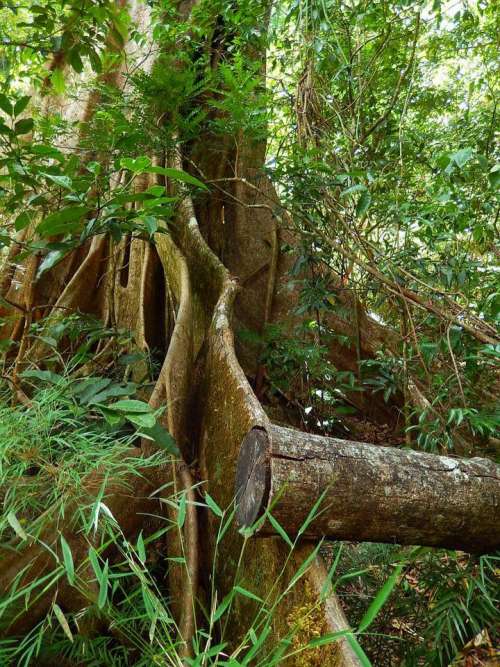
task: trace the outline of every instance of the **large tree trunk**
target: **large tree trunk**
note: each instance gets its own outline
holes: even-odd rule
[[[476,458],[467,460],[323,437],[273,425],[267,433],[256,429],[245,435],[238,463],[236,489],[239,522],[245,526],[251,525],[268,510],[291,535],[303,534],[307,538],[323,538],[446,547],[477,553],[492,552],[500,546],[500,467],[490,460]],[[261,529],[262,533],[275,532],[267,521]],[[319,502],[314,519],[308,520],[309,512]]]
[[[39,280],[35,280],[39,256],[30,257],[27,270],[17,258],[21,246],[13,249],[3,274],[3,295],[12,305],[13,324],[2,333],[21,341],[16,367],[29,359],[42,359],[43,350],[39,343],[31,343],[27,336],[32,319],[76,311],[98,315],[105,324],[130,329],[140,347],[156,346],[166,350],[164,362],[150,400],[154,407],[167,405],[166,424],[179,445],[183,461],[163,470],[151,480],[159,486],[170,480],[188,493],[188,518],[184,525],[182,538],[188,564],[187,572],[171,567],[169,571],[170,590],[183,641],[188,652],[194,624],[195,597],[201,592],[196,581],[207,582],[216,548],[216,522],[212,514],[205,518],[202,536],[198,538],[199,511],[196,507],[189,466],[199,460],[198,476],[222,508],[232,505],[236,463],[242,439],[251,428],[267,429],[271,426],[245,375],[235,353],[233,330],[233,303],[240,287],[216,253],[217,249],[233,275],[244,277],[248,265],[261,261],[261,230],[269,224],[256,214],[251,223],[242,219],[245,201],[226,218],[224,229],[209,226],[219,214],[221,204],[213,195],[194,209],[188,197],[183,201],[170,234],[157,234],[154,247],[141,240],[125,238],[117,245],[105,236],[96,237]],[[313,636],[346,628],[348,624],[333,593],[324,597],[325,568],[316,558],[303,578],[285,595],[273,620],[273,642],[288,634],[306,613],[310,619],[300,635],[304,644]],[[299,548],[289,560],[284,576],[278,577],[289,554],[285,544],[273,537],[248,544],[239,571],[244,577],[240,583],[265,600],[272,589],[275,597],[283,594],[301,561],[312,551],[308,545]],[[234,525],[217,548],[215,565],[217,598],[222,599],[233,586],[243,541]],[[275,284],[264,269],[265,294],[242,290],[238,305],[238,319],[261,329],[260,311],[269,313]],[[301,655],[297,664],[293,658],[286,664],[315,665],[354,665],[359,664],[346,641],[342,640]],[[242,639],[257,609],[248,598],[237,599],[227,632],[235,643]],[[12,629],[24,631],[35,624],[55,598],[51,587],[37,603],[36,614],[24,609]],[[16,573],[33,555],[31,546],[19,543],[1,582],[6,587],[16,579]],[[264,146],[259,145],[257,155],[239,154],[237,173],[256,173],[263,163]],[[73,609],[70,593],[62,586],[57,595],[63,608]],[[235,173],[231,153],[222,158],[216,157],[225,173]],[[91,95],[83,120],[87,120],[98,101]],[[168,546],[174,556],[180,544],[172,536]],[[78,544],[69,527],[64,532],[69,544]],[[193,3],[181,3],[180,12],[187,16]],[[211,249],[198,228],[197,215],[211,245]],[[219,232],[220,247],[212,238]],[[143,448],[149,452],[150,442],[143,442]],[[242,239],[243,221],[248,227]],[[271,220],[274,235],[277,222]],[[208,168],[216,165],[209,159]]]
[[[261,333],[267,323],[286,320],[291,330],[298,293],[287,288],[291,257],[281,252],[281,244],[298,242],[278,225],[284,215],[270,180],[263,173],[265,143],[245,136],[213,136],[208,132],[166,161],[190,170],[213,186],[209,193],[193,201],[187,195],[178,208],[176,220],[154,238],[154,245],[137,238],[125,238],[117,244],[103,234],[93,238],[50,272],[35,280],[39,257],[18,261],[21,245],[13,246],[1,279],[2,295],[13,307],[4,311],[13,318],[2,334],[20,342],[16,367],[27,360],[43,358],[41,343],[31,344],[27,335],[33,319],[76,311],[97,315],[105,324],[131,330],[140,349],[159,348],[166,354],[150,400],[152,407],[166,406],[165,425],[176,440],[183,455],[147,482],[159,486],[171,480],[176,488],[187,491],[188,513],[181,536],[169,535],[169,553],[175,556],[183,539],[188,571],[169,566],[169,588],[187,653],[194,628],[195,598],[207,584],[213,565],[218,601],[231,590],[238,572],[238,583],[265,600],[271,590],[275,598],[284,594],[297,567],[311,552],[311,545],[301,545],[290,559],[285,542],[273,536],[245,542],[235,526],[231,527],[220,544],[216,544],[217,517],[198,508],[191,478],[197,479],[222,508],[230,508],[234,500],[235,476],[241,441],[255,428],[273,438],[274,429],[253,389],[259,378],[258,352],[240,343],[235,348],[234,331],[242,327]],[[323,595],[327,575],[318,557],[282,600],[273,618],[273,641],[283,637],[308,613],[309,619],[299,636],[305,644],[312,636],[347,628],[347,622],[334,594]],[[330,328],[350,337],[352,344],[333,348],[329,355],[340,370],[356,370],[361,357],[373,357],[379,347],[394,345],[394,335],[360,312],[358,302],[345,300],[354,315],[352,320],[331,315]],[[321,664],[353,666],[359,664],[346,641],[342,640],[291,659],[287,664],[305,667]],[[227,633],[237,644],[249,628],[258,606],[247,598],[237,597]],[[356,394],[351,398],[383,423],[398,424],[398,407],[374,398],[368,405]],[[1,585],[15,579],[17,557],[20,568],[32,554],[27,545],[16,545],[16,558],[11,558]],[[52,601],[55,591],[51,588],[33,615],[24,614],[22,630],[34,624]],[[179,2],[179,17],[187,21],[195,1]],[[91,95],[82,119],[88,121],[99,100]],[[208,42],[215,65],[224,47],[224,39],[216,47]],[[259,60],[264,75],[265,53],[254,48],[248,57]],[[136,2],[135,11],[141,10],[143,26],[147,26],[147,3]],[[262,1],[262,28],[266,23],[270,3]],[[58,591],[62,605],[71,605],[66,591]],[[151,183],[146,176],[138,186],[146,189]],[[142,442],[143,451],[150,453],[151,441]],[[65,531],[68,543],[77,538]],[[119,82],[119,72],[108,83]],[[106,350],[102,345],[98,351],[105,357]]]

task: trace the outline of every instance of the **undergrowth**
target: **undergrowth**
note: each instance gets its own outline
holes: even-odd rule
[[[466,646],[475,640],[480,648],[469,646],[471,653],[465,665],[494,664],[499,655],[495,650],[500,639],[496,630],[500,594],[499,555],[475,556],[455,551],[428,548],[420,550],[403,573],[397,589],[376,619],[371,634],[363,637],[362,644],[375,665],[403,665],[407,667],[457,665],[468,658]],[[358,572],[358,576],[340,582],[337,591],[353,625],[365,612],[366,608],[391,571],[396,554],[401,554],[401,546],[367,543],[358,545],[345,545],[339,569],[348,572]],[[488,658],[493,661],[483,663]]]
[[[183,551],[173,558],[165,547],[171,530],[181,536],[188,502],[185,490],[178,491],[169,483],[160,485],[153,493],[162,507],[173,507],[174,513],[150,517],[142,531],[127,535],[109,507],[107,481],[133,497],[134,479],[157,472],[175,456],[175,445],[147,404],[133,397],[137,386],[100,376],[76,377],[67,369],[62,373],[34,368],[23,372],[24,403],[13,403],[9,385],[3,386],[0,398],[0,491],[3,507],[0,523],[0,549],[4,555],[37,549],[39,554],[12,580],[0,599],[0,625],[5,629],[15,619],[27,613],[48,590],[52,600],[47,614],[27,633],[11,637],[4,632],[0,641],[0,665],[12,666],[78,664],[103,667],[165,665],[240,667],[248,665],[266,667],[282,664],[287,658],[308,651],[321,652],[321,648],[345,636],[366,666],[370,664],[353,630],[314,635],[309,642],[295,640],[321,603],[301,609],[300,618],[294,618],[284,636],[276,639],[272,629],[281,603],[307,571],[319,552],[320,545],[305,559],[281,594],[277,585],[263,600],[243,585],[243,573],[238,571],[231,591],[221,598],[213,561],[208,595],[195,601],[197,625],[191,648],[191,657],[186,658],[171,604],[166,575],[171,564],[187,566]],[[211,512],[219,522],[216,552],[234,522],[235,508],[222,509],[200,487],[198,495],[200,511]],[[253,605],[254,612],[248,619],[248,628],[237,641],[224,633],[230,616],[244,599]],[[391,586],[382,591],[358,626],[365,632],[397,581],[393,576]],[[148,437],[158,445],[156,453],[148,457],[136,455],[141,437]],[[281,532],[290,552],[277,578],[285,577],[298,542]],[[335,582],[337,562],[332,566],[321,599],[325,599]],[[69,609],[59,591],[69,589],[76,603]],[[243,530],[242,555],[253,534],[256,527]],[[51,554],[52,567],[39,568],[42,554]],[[94,476],[103,481],[89,492],[88,480]],[[312,521],[320,506],[317,502],[307,521]],[[77,548],[74,535],[80,536]]]

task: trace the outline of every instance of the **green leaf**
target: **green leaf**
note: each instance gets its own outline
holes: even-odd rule
[[[157,166],[146,168],[147,173],[153,173],[163,175],[169,178],[180,181],[208,190],[207,186],[198,179],[190,174],[184,171],[172,168],[166,168]]]
[[[155,234],[158,228],[158,222],[156,217],[152,216],[144,216],[144,218],[142,218],[142,221],[147,230],[149,235],[152,236]]]
[[[46,255],[40,264],[37,270],[35,279],[37,280],[47,271],[53,267],[58,263],[65,257],[69,250],[52,250]]]
[[[70,190],[72,189],[72,179],[65,175],[58,175],[45,173],[41,173],[42,176],[58,185],[63,188]]]
[[[293,548],[293,543],[283,527],[281,525],[272,515],[271,512],[267,513],[267,517],[271,524],[277,532],[287,544],[291,548]]]
[[[356,213],[357,217],[362,217],[369,207],[371,203],[371,195],[369,191],[365,190],[361,195],[357,203],[356,209]]]
[[[92,70],[98,74],[102,71],[102,63],[99,55],[94,49],[88,49],[88,55]]]
[[[0,93],[0,109],[5,112],[8,116],[12,116],[13,114],[13,108],[11,103],[4,93]]]
[[[471,158],[473,153],[473,149],[469,147],[457,151],[450,156],[451,160],[461,169]]]
[[[27,540],[28,536],[21,525],[14,512],[10,511],[7,515],[7,520],[10,525],[18,537],[19,537],[23,540]]]
[[[60,162],[64,162],[64,157],[60,151],[49,145],[43,144],[32,144],[30,147],[30,151],[35,155],[45,156],[54,158]]]
[[[115,412],[102,405],[99,405],[99,409],[106,421],[110,426],[116,426],[120,424],[124,421],[124,416],[120,413]]]
[[[344,197],[355,193],[367,191],[367,187],[365,185],[361,184],[356,184],[347,188],[341,192],[340,197]]]
[[[146,551],[144,542],[141,530],[137,539],[137,552],[139,559],[143,565],[146,561]]]
[[[87,171],[97,176],[97,175],[101,173],[101,165],[99,162],[93,161],[88,163],[87,163],[85,167]]]
[[[252,627],[249,633],[253,643],[253,646],[248,653],[244,656],[242,664],[247,666],[253,658],[258,652],[268,637],[272,630],[272,625],[267,622],[258,638],[255,633]]]
[[[237,585],[238,586],[234,586],[234,591],[235,591],[248,598],[252,600],[256,601],[260,603],[264,603],[263,602],[262,598],[259,597],[250,591],[242,587]]]
[[[97,581],[100,581],[102,574],[102,570],[99,562],[98,555],[94,547],[90,547],[88,553],[89,560],[92,566],[94,573],[96,577]]]
[[[489,182],[491,187],[493,188],[497,188],[500,184],[500,164],[496,164],[490,171],[488,175]]]
[[[375,597],[364,615],[358,627],[358,632],[363,632],[369,627],[389,597],[398,580],[404,564],[399,564],[388,578]]]
[[[153,428],[156,422],[155,417],[153,413],[125,413],[124,415],[128,421],[129,421],[140,428]]]
[[[147,438],[152,440],[160,447],[174,456],[179,456],[180,452],[176,444],[175,440],[170,433],[157,422],[155,420],[155,424],[151,427],[141,428],[140,434],[145,436]]]
[[[349,634],[349,630],[344,630],[340,631],[326,634],[314,639],[310,640],[304,648],[316,648],[320,646],[327,645],[337,641],[341,638]]]
[[[77,73],[81,73],[83,70],[83,64],[77,45],[69,51],[68,56],[68,61],[71,66]]]
[[[63,612],[59,606],[54,601],[53,606],[53,610],[56,617],[64,632],[70,641],[73,642],[74,640],[72,633],[67,620]]]
[[[31,219],[29,215],[26,211],[24,211],[17,216],[14,222],[14,226],[17,232],[23,229],[24,229],[30,224],[31,220]]]
[[[69,584],[73,587],[75,579],[74,576],[75,575],[74,564],[71,550],[69,545],[65,539],[63,535],[61,535],[60,540],[66,574]]]
[[[184,526],[186,514],[187,506],[187,499],[186,494],[187,493],[183,492],[180,499],[178,508],[177,519],[177,523],[179,530]]]
[[[151,163],[151,159],[146,156],[141,156],[137,158],[122,158],[120,161],[120,166],[136,173],[142,173],[150,167]]]
[[[347,633],[346,638],[355,654],[358,658],[362,666],[363,667],[372,667],[372,664],[355,636],[351,633]]]
[[[150,413],[152,409],[146,402],[138,400],[132,399],[127,399],[118,401],[109,405],[108,404],[108,408],[114,410],[125,413]]]
[[[99,609],[103,609],[107,601],[108,590],[109,570],[109,566],[107,559],[101,572],[100,578],[98,576],[99,586],[99,592],[97,604]]]
[[[66,87],[64,76],[62,69],[56,67],[52,72],[50,79],[53,87],[56,93],[60,95],[64,94]]]
[[[234,595],[234,590],[227,595],[225,597],[217,608],[214,614],[213,619],[214,623],[218,621],[223,615],[231,603],[233,599]]]
[[[319,542],[314,549],[302,563],[295,574],[294,574],[289,583],[287,589],[288,590],[292,589],[309,568],[317,556],[321,547],[321,542]]]
[[[206,493],[204,497],[205,502],[206,504],[216,516],[221,517],[223,516],[223,512],[222,510],[213,498],[207,493]]]
[[[302,524],[298,532],[298,535],[305,533],[310,524],[317,518],[319,509],[329,490],[329,488],[323,491],[318,498],[309,512],[305,520]]]
[[[82,219],[90,210],[87,206],[70,206],[47,216],[37,227],[37,231],[43,236],[57,235],[63,233],[70,233],[79,227]]]
[[[17,116],[21,114],[26,108],[31,98],[30,96],[24,96],[19,99],[16,102],[14,106],[14,116]]]
[[[41,380],[39,381],[46,382],[52,384],[57,384],[63,380],[62,376],[52,371],[46,370],[42,370],[34,369],[24,371],[20,374],[22,378]]]
[[[17,135],[21,135],[26,134],[32,131],[34,124],[33,118],[24,118],[15,123],[14,128],[14,133]]]
[[[87,402],[91,403],[101,403],[111,397],[128,396],[136,392],[137,386],[135,383],[128,383],[122,386],[117,384],[113,384],[109,387],[98,393]]]
[[[73,385],[71,390],[73,394],[81,404],[87,404],[96,395],[112,384],[112,380],[109,378],[94,377],[90,376]]]

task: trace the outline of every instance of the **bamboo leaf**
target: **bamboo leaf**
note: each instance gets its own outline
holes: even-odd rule
[[[21,525],[14,512],[10,511],[7,515],[7,520],[10,525],[18,537],[24,540],[28,540],[28,536]]]
[[[146,561],[146,551],[144,542],[142,534],[142,530],[139,534],[137,541],[137,552],[139,559],[143,565]]]
[[[109,567],[108,560],[106,560],[100,576],[99,583],[98,608],[103,609],[107,601],[108,590],[109,572]]]
[[[403,568],[403,564],[399,564],[394,570],[377,594],[373,600],[361,621],[358,628],[358,632],[364,632],[371,624],[384,604],[385,604],[397,582],[400,574]]]
[[[304,648],[316,648],[320,646],[327,645],[337,641],[350,633],[347,629],[342,631],[335,632],[333,633],[329,633],[320,637],[310,640]]]
[[[234,595],[234,591],[232,591],[227,595],[225,597],[217,608],[213,616],[213,623],[217,622],[223,615],[231,603],[233,599]]]
[[[177,519],[177,524],[180,530],[184,526],[186,514],[186,509],[187,501],[186,494],[187,493],[183,492],[180,499],[178,508]]]
[[[351,633],[347,633],[346,637],[352,649],[358,658],[362,666],[363,667],[372,667],[372,664],[368,657],[359,643],[356,637]]]
[[[74,584],[75,576],[74,563],[70,546],[65,539],[62,534],[60,537],[61,548],[63,556],[63,560],[65,568],[68,581],[72,587]]]
[[[74,638],[70,628],[69,624],[63,612],[57,603],[53,603],[53,610],[56,617],[64,632],[72,644],[74,640]]]
[[[288,535],[284,529],[278,521],[274,518],[270,512],[267,515],[267,516],[271,524],[278,533],[287,544],[291,548],[293,548],[293,543]]]
[[[207,505],[212,511],[216,516],[221,517],[223,516],[223,512],[222,510],[212,497],[207,493],[206,493],[204,498]]]
[[[234,586],[234,590],[244,596],[257,602],[262,603],[263,601],[262,599],[250,591],[240,586]]]

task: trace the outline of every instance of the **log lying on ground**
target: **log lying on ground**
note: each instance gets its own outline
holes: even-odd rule
[[[238,500],[238,522],[245,527],[251,525],[270,508],[272,514],[289,534],[297,536],[317,500],[324,495],[316,517],[304,531],[304,537],[381,542],[455,548],[474,553],[486,553],[500,547],[500,466],[489,460],[477,458],[466,460],[324,437],[272,425],[268,432],[253,428],[243,439],[237,468],[236,489]],[[265,535],[275,531],[267,520],[259,531]]]

